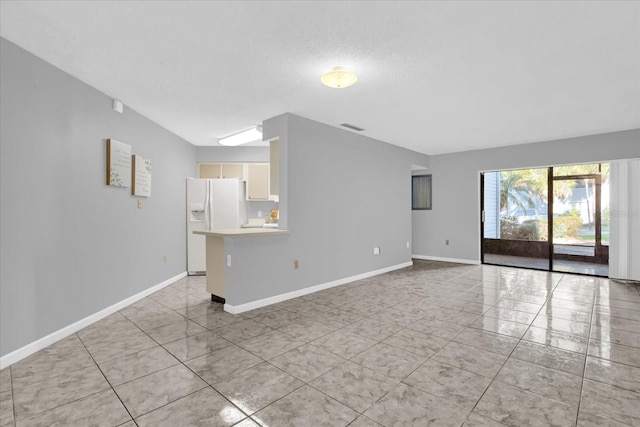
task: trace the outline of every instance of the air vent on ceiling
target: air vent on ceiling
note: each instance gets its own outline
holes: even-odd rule
[[[340,126],[356,131],[363,131],[366,129],[358,127],[354,125],[346,123],[344,123],[340,125]]]

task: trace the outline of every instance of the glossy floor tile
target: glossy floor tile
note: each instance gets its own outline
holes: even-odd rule
[[[504,424],[516,427],[523,426],[555,426],[559,427],[575,425],[577,414],[577,406],[573,406],[512,386],[503,383],[495,380],[481,399],[475,409],[479,414]]]
[[[472,409],[478,401],[491,382],[491,379],[482,376],[432,359],[426,362],[407,377],[403,382],[428,393],[448,400],[461,407]]]
[[[136,424],[141,427],[172,426],[230,426],[247,417],[239,409],[235,407],[212,388],[205,388],[159,408],[140,417],[135,420]]]
[[[453,426],[461,425],[467,415],[466,410],[456,405],[449,399],[443,399],[405,384],[400,384],[365,412],[366,416],[385,426],[399,427],[404,426],[415,426],[415,427],[432,425]]]
[[[131,417],[113,390],[109,389],[69,403],[59,406],[52,409],[24,419],[19,421],[18,425],[25,426],[39,426],[46,427],[54,425],[75,425],[79,426],[102,425],[119,425],[131,420]]]
[[[415,260],[413,266],[236,315],[224,312],[222,305],[209,302],[204,277],[187,277],[0,371],[0,426],[90,426],[337,426],[365,427],[396,426],[640,426],[640,293],[637,286],[598,278],[485,265],[481,266]]]
[[[365,411],[368,408],[400,382],[385,375],[363,366],[349,361],[335,368],[311,382],[310,385],[349,407],[361,412]]]
[[[213,384],[214,388],[243,411],[250,415],[256,412],[304,385],[304,383],[280,369],[268,363],[263,363],[246,370],[226,380],[219,382]]]
[[[549,368],[511,358],[505,364],[497,376],[496,380],[555,400],[566,403],[570,405],[577,406],[580,398],[580,389],[582,382],[581,377]]]
[[[324,427],[337,426],[346,426],[357,417],[359,413],[309,386],[305,385],[252,416],[260,425],[269,426],[320,426]]]

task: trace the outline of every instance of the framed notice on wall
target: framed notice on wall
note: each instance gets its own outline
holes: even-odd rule
[[[151,160],[142,157],[138,155],[132,155],[132,195],[146,197],[150,197],[151,191],[151,181],[152,169]]]
[[[106,184],[110,186],[121,187],[131,187],[131,164],[132,160],[131,155],[131,146],[113,139],[107,139],[107,156],[106,179]]]

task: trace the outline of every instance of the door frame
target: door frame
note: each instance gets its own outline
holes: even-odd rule
[[[485,221],[484,198],[484,194],[485,172],[481,170],[480,175],[480,263],[484,265],[484,252],[485,254],[484,245],[484,225]]]
[[[602,242],[602,216],[601,184],[602,178],[601,174],[584,174],[580,175],[553,176],[552,182],[567,180],[594,179],[594,197],[595,201],[594,212],[595,241],[594,246],[594,256],[564,255],[558,257],[553,248],[554,244],[552,238],[551,232],[548,240],[551,242],[550,261],[554,259],[560,259],[573,260],[581,262],[591,262],[600,263],[606,258],[608,262],[608,251],[605,251]],[[549,190],[550,200],[550,208],[552,211],[553,198],[553,185]],[[552,226],[550,225],[548,230],[552,231]]]
[[[602,176],[600,173],[592,174],[557,176],[553,176],[553,167],[547,167],[548,172],[547,181],[547,227],[548,267],[545,271],[554,272],[553,265],[555,259],[558,259],[554,253],[553,232],[553,209],[554,181],[584,179],[594,179],[595,185],[595,196],[594,219],[595,234],[594,257],[589,257],[574,255],[564,255],[559,258],[563,258],[580,262],[590,262],[600,264],[608,264],[609,253],[606,247],[602,243],[602,210],[602,192],[601,188]],[[496,171],[480,171],[480,260],[481,264],[485,264],[485,239],[484,235],[485,223],[485,199],[484,195],[485,181],[485,173],[490,172],[499,172],[503,170]],[[533,169],[545,169],[543,168],[537,168],[533,167]],[[502,169],[505,170],[515,170],[513,169]]]

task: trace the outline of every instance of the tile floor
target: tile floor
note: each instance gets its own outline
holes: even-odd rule
[[[415,260],[414,267],[374,277],[238,315],[223,312],[220,305],[209,303],[202,276],[183,279],[0,372],[0,425],[35,426],[66,425],[91,426],[353,426],[607,426],[640,425],[640,294],[637,287],[603,279],[492,266],[468,266]]]

